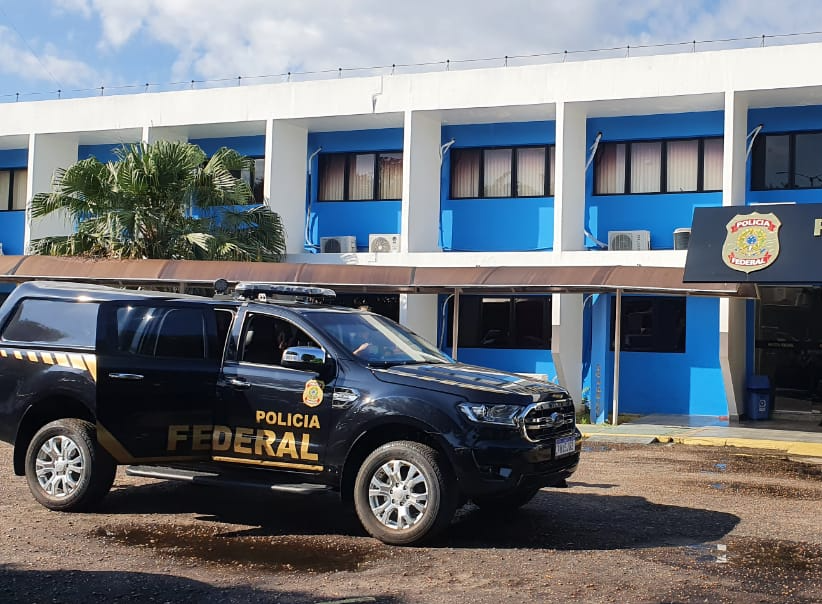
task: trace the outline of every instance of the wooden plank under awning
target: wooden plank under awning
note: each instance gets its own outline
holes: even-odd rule
[[[675,295],[701,295],[755,297],[754,287],[748,284],[726,283],[683,283],[683,269],[674,267],[613,266],[441,267],[375,266],[371,265],[168,260],[122,260],[40,256],[0,256],[0,281],[21,281],[40,279],[85,281],[123,285],[173,285],[181,283],[206,287],[221,277],[233,284],[243,280],[331,287],[340,291],[387,293],[447,293],[459,289],[464,293],[589,293],[622,291],[628,293],[653,293]]]

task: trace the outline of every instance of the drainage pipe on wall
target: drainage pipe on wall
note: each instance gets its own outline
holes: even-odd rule
[[[622,289],[616,289],[614,336],[614,358],[612,412],[612,425],[618,425],[619,391],[620,377],[620,361],[621,339],[621,319]]]

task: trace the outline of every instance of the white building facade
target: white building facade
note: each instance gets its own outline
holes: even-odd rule
[[[91,155],[107,162],[117,145],[177,139],[199,144],[208,154],[225,145],[258,159],[254,177],[261,195],[282,218],[288,234],[288,261],[409,266],[685,266],[683,242],[695,207],[746,205],[765,202],[814,202],[822,198],[822,77],[809,67],[822,60],[822,44],[802,45],[508,67],[6,104],[0,106],[0,237],[6,254],[23,254],[33,238],[67,232],[73,225],[58,219],[26,220],[25,205],[34,193],[50,190],[53,173]],[[766,338],[769,321],[795,338],[805,315],[822,308],[817,289],[770,293],[758,302],[721,298],[634,296],[623,299],[619,397],[621,412],[739,417],[743,412],[746,381],[754,373],[769,373],[779,389],[796,391],[782,402],[812,412],[820,393],[815,368],[795,377],[787,374],[795,358],[771,358]],[[594,420],[604,420],[612,397],[614,304],[611,295],[556,294],[549,296],[467,296],[461,300],[459,360],[515,371],[544,374],[563,383],[577,400],[589,402]],[[443,295],[402,294],[399,320],[449,350],[449,302]],[[791,316],[781,316],[785,299],[806,295]],[[822,341],[815,332],[800,336],[810,342]]]

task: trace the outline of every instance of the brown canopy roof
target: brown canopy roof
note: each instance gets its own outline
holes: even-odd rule
[[[743,284],[707,283],[682,283],[683,268],[633,266],[546,266],[524,267],[415,267],[331,264],[168,260],[98,260],[74,257],[26,256],[0,256],[0,281],[23,281],[35,279],[70,280],[129,285],[174,284],[209,285],[221,277],[232,283],[240,281],[257,281],[324,286],[342,291],[412,293],[447,293],[458,289],[464,293],[501,293],[606,292],[620,290],[637,293],[693,294],[744,297],[755,297],[753,286]]]

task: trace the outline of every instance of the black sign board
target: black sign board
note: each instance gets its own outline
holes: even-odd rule
[[[748,282],[766,284],[822,284],[822,204],[769,204],[764,205],[705,208],[695,208],[684,273],[683,282]]]

